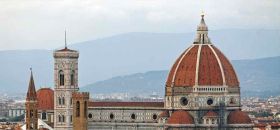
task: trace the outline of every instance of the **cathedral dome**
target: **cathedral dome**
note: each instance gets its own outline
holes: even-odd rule
[[[177,110],[179,111],[175,111],[168,120],[168,124],[194,124],[194,120],[192,116],[186,111],[182,110]]]
[[[218,48],[213,45],[208,37],[208,28],[205,23],[203,14],[201,21],[197,29],[197,35],[195,40],[193,44],[182,53],[175,62],[170,71],[166,83],[166,87],[184,87],[205,86],[222,86],[235,87],[239,87],[239,82],[233,67],[229,60],[225,56]]]
[[[228,114],[227,123],[230,124],[251,124],[251,120],[248,115],[248,114],[239,110],[235,110],[237,111],[230,112],[229,116]]]
[[[42,88],[37,91],[38,109],[41,110],[53,110],[54,108],[54,91],[52,89],[48,88]]]

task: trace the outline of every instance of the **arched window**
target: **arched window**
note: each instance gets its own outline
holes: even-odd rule
[[[76,117],[79,117],[80,115],[80,102],[78,100],[76,103]]]
[[[209,119],[206,119],[206,124],[209,124]]]
[[[42,120],[46,120],[47,119],[46,115],[47,116],[46,112],[42,112]]]
[[[65,99],[66,98],[62,97],[62,105],[66,104],[65,103]]]
[[[30,110],[30,116],[32,119],[33,115],[33,110]]]
[[[71,75],[71,81],[70,79],[71,82],[72,87],[75,83],[75,72],[76,71],[72,70]]]
[[[61,97],[58,97],[58,104],[61,105],[62,104]]]
[[[59,121],[57,122],[62,122],[61,115],[58,115],[58,119]]]
[[[62,86],[64,85],[64,73],[61,69],[59,72],[59,85]]]
[[[87,115],[87,102],[85,100],[84,105],[84,116],[86,119]]]
[[[62,115],[62,122],[65,122],[65,117],[66,116]]]

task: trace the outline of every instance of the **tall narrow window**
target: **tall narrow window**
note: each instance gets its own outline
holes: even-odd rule
[[[72,70],[71,75],[71,85],[73,86],[75,83],[75,72],[76,71]]]
[[[57,122],[61,122],[61,115],[58,115],[58,119],[59,121]]]
[[[85,100],[84,105],[84,117],[87,118],[87,102]]]
[[[62,97],[62,105],[65,105],[65,99],[66,98]]]
[[[76,103],[76,117],[79,117],[80,115],[80,102],[78,100]]]
[[[62,86],[64,85],[64,73],[61,69],[59,72],[59,85]]]
[[[30,110],[30,116],[32,119],[33,115],[33,110]]]
[[[58,102],[59,100],[58,104],[61,105],[61,97],[58,97]]]
[[[62,115],[62,122],[65,122],[65,117],[66,116]]]
[[[42,112],[42,120],[46,120],[47,119],[46,114],[47,116],[46,112]]]

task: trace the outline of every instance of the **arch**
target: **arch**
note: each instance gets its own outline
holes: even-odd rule
[[[64,78],[65,80],[64,76],[64,73],[61,69],[59,72],[59,86],[64,86]]]
[[[58,122],[62,122],[61,117],[61,115],[58,115]]]
[[[76,103],[76,117],[79,117],[80,115],[80,102],[78,100]]]

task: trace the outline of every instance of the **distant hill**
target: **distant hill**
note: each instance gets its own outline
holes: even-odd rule
[[[273,57],[269,58],[265,58],[253,60],[243,60],[233,61],[233,64],[238,75],[241,85],[241,92],[242,96],[258,96],[265,97],[273,95],[279,95],[280,91],[280,57]],[[149,95],[153,92],[159,93],[163,96],[165,89],[165,83],[168,73],[167,69],[162,71],[151,71],[144,73],[138,73],[130,75],[122,76],[115,77],[107,80],[97,82],[86,86],[81,88],[82,91],[89,91],[92,95],[100,93],[123,93],[125,92],[132,93],[132,95],[145,94]]]
[[[126,75],[153,70],[168,70],[180,53],[193,43],[195,32],[190,33],[127,33],[99,39],[78,43],[69,45],[69,48],[79,50],[80,54],[79,65],[79,85],[83,86],[102,80],[121,75]],[[32,65],[34,72],[35,83],[37,87],[46,86],[53,87],[53,60],[52,51],[48,50],[14,50],[12,51],[0,51],[0,92],[21,93],[25,93],[27,88],[29,77],[29,69]],[[210,31],[209,34],[212,41],[218,48],[224,52],[229,59],[252,59],[264,57],[280,56],[280,30],[245,30],[231,29],[229,30],[224,30]]]

